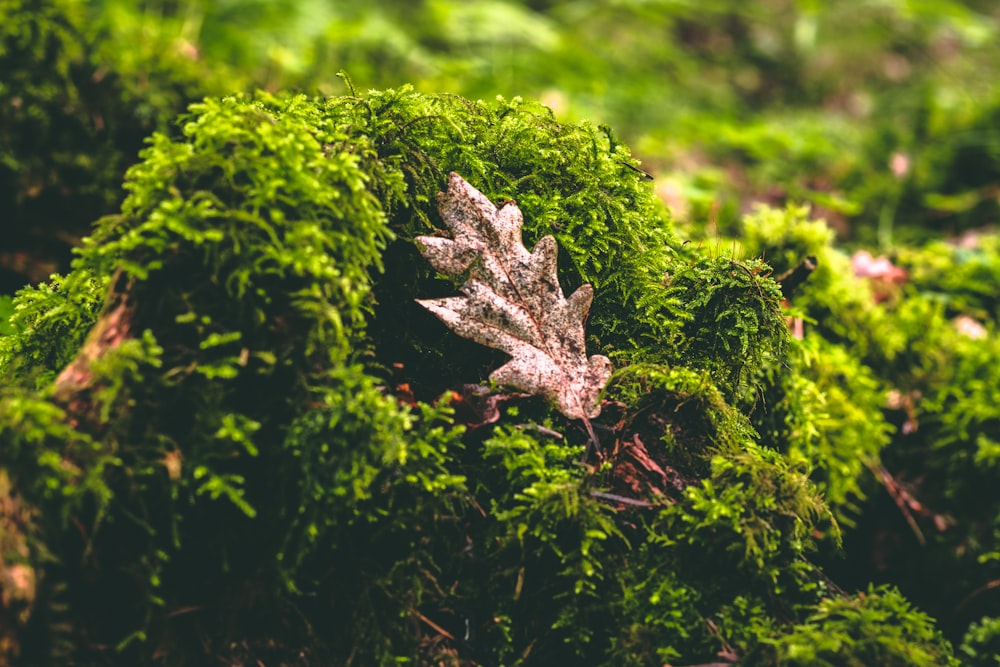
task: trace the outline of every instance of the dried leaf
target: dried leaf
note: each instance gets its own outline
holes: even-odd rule
[[[521,241],[522,215],[515,203],[508,203],[498,210],[485,196],[456,174],[450,174],[446,192],[439,194],[439,209],[454,238],[417,237],[423,256],[439,271],[455,277],[469,272],[460,296],[439,299],[417,300],[459,335],[510,354],[512,359],[489,376],[496,382],[550,398],[568,418],[589,419],[601,413],[597,398],[611,372],[611,362],[606,356],[586,356],[584,325],[594,293],[590,285],[583,285],[566,299],[557,280],[557,244],[551,235],[540,240],[530,254]]]

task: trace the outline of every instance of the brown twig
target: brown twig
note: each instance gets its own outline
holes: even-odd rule
[[[592,491],[591,496],[596,498],[638,507],[649,508],[658,507],[663,505],[626,497],[606,492]]]
[[[441,635],[454,641],[455,637],[449,632],[421,613],[416,611],[411,612],[421,621]]]
[[[869,467],[880,480],[902,513],[921,546],[926,546],[926,539],[910,508],[922,509],[922,505],[911,496],[893,477],[885,467],[880,464],[869,463]]]
[[[990,581],[974,590],[965,597],[956,605],[955,610],[958,611],[965,607],[973,598],[992,589],[1000,588],[1000,579],[996,579]]]

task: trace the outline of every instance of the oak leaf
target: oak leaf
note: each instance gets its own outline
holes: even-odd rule
[[[557,279],[557,243],[552,236],[543,237],[529,254],[521,239],[523,217],[515,202],[507,203],[498,210],[489,199],[455,173],[451,173],[446,191],[438,194],[439,210],[453,237],[421,236],[416,239],[424,257],[440,272],[455,277],[468,274],[460,296],[437,299],[416,300],[461,336],[505,352],[513,358],[489,376],[495,382],[551,399],[568,418],[587,420],[601,413],[597,398],[611,372],[611,362],[605,355],[586,356],[584,325],[593,297],[593,287],[584,284],[566,299]]]

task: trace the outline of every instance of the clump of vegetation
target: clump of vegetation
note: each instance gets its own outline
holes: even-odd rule
[[[757,368],[780,355],[787,333],[777,305],[778,287],[760,268],[728,260],[690,261],[672,244],[668,223],[624,150],[595,127],[558,125],[543,108],[515,100],[485,104],[403,90],[321,101],[264,95],[203,102],[182,120],[179,139],[159,134],[130,173],[121,214],[101,220],[64,280],[20,292],[14,301],[13,334],[0,339],[5,388],[2,433],[11,497],[36,517],[14,532],[30,547],[4,566],[28,568],[38,582],[19,623],[38,641],[17,648],[33,661],[53,660],[56,645],[87,661],[112,645],[121,660],[144,661],[159,649],[178,656],[239,645],[251,656],[265,655],[269,644],[305,647],[317,659],[378,661],[449,655],[460,661],[618,660],[707,659],[721,651],[745,656],[831,594],[819,569],[803,558],[818,534],[837,532],[805,462],[762,448],[748,420],[729,403],[742,381],[733,368]],[[524,215],[526,240],[550,233],[564,242],[558,277],[568,284],[593,283],[599,301],[588,328],[590,343],[624,362],[591,435],[543,401],[469,390],[488,373],[489,352],[455,341],[443,346],[441,325],[413,300],[454,288],[419,258],[414,238],[442,226],[432,193],[452,169],[475,175],[492,200],[516,199]],[[758,322],[725,346],[709,345],[698,323],[714,319]],[[621,612],[636,623],[683,599],[690,600],[648,628],[610,623]],[[691,297],[698,281],[713,298]]]
[[[995,664],[997,655],[1000,654],[1000,625],[995,617],[985,617],[980,621],[971,625],[962,642],[960,649],[964,664],[971,665],[986,665]]]
[[[941,639],[940,632],[928,616],[916,610],[894,589],[867,590],[853,598],[825,599],[811,617],[792,632],[776,640],[761,653],[771,655],[765,660],[776,660],[778,664],[797,665],[835,664],[862,665],[876,664],[903,667],[907,665],[960,665]]]
[[[808,554],[836,546],[839,530],[820,490],[836,488],[830,474],[814,475],[811,444],[783,450],[760,438],[737,400],[747,390],[764,391],[761,373],[789,361],[779,288],[762,263],[705,256],[676,242],[666,216],[625,149],[592,125],[560,125],[544,107],[519,100],[476,102],[401,89],[322,100],[264,94],[204,101],[183,117],[176,136],[157,134],[128,176],[122,213],[101,220],[65,277],[16,295],[11,334],[0,338],[2,464],[9,477],[8,501],[26,509],[10,530],[3,572],[30,572],[34,587],[19,610],[7,656],[42,665],[71,656],[80,663],[203,660],[206,653],[241,661],[299,654],[302,664],[399,661],[543,664],[558,658],[608,665],[752,658],[809,627],[842,634],[845,648],[857,640],[821,612],[841,596]],[[453,295],[457,284],[424,261],[414,239],[444,230],[435,197],[450,171],[465,175],[490,201],[515,200],[524,217],[525,246],[551,233],[559,243],[559,280],[572,288],[591,283],[596,294],[585,343],[618,364],[590,431],[543,399],[476,387],[496,366],[497,353],[452,335],[414,300]],[[900,628],[897,651],[946,656],[950,647],[912,616],[883,617]],[[734,323],[730,338],[711,338],[710,322]]]
[[[832,447],[812,451],[832,505],[848,500],[838,518],[857,526],[846,537],[847,564],[831,564],[833,573],[843,571],[854,586],[863,583],[850,573],[880,571],[882,582],[895,584],[921,606],[943,620],[944,628],[956,638],[990,609],[992,581],[996,581],[996,498],[989,491],[994,459],[991,428],[998,418],[992,389],[998,351],[993,334],[997,321],[991,291],[984,286],[996,260],[994,234],[981,232],[900,250],[894,262],[859,251],[852,258],[832,246],[832,235],[792,210],[761,212],[745,220],[747,250],[771,257],[778,271],[803,256],[814,256],[817,268],[790,300],[807,322],[802,348],[807,354],[802,376],[822,383],[822,395],[811,393],[812,383],[791,393],[784,386],[798,376],[774,370],[769,377],[779,378],[769,397],[779,412],[760,416],[762,434],[774,433],[779,447],[793,451],[804,442],[821,443],[829,437]],[[949,571],[949,586],[926,587],[927,577]],[[797,403],[810,406],[799,414],[782,412]]]
[[[995,86],[980,75],[996,58],[997,19],[983,3],[735,3],[724,0],[699,13],[677,3],[376,2],[335,8],[314,0],[285,12],[261,3],[0,0],[0,116],[1,292],[22,291],[0,303],[0,664],[398,664],[956,664],[996,664],[997,498],[997,296]],[[501,232],[494,250],[539,257],[526,285],[489,272],[474,247],[459,265],[422,252],[456,237],[437,198],[455,172],[490,206],[524,214],[519,246]],[[272,92],[203,98],[254,86],[345,92],[332,72],[342,68],[381,90],[319,99]],[[473,328],[456,298],[483,306],[483,276],[494,294],[517,292],[503,307],[476,311],[472,324],[496,329],[462,338]],[[609,128],[558,119],[605,118],[642,150],[645,169]],[[540,323],[549,349],[532,358],[522,313]],[[846,250],[844,237],[880,246],[876,253]],[[501,90],[533,95],[554,106],[500,97]],[[561,400],[583,387],[581,410]]]

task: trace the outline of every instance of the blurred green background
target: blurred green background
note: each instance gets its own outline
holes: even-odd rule
[[[640,157],[678,221],[712,234],[726,234],[753,203],[806,202],[847,241],[887,247],[991,224],[997,216],[1000,175],[1000,95],[992,70],[1000,58],[1000,3],[983,0],[699,0],[524,1],[402,0],[272,2],[263,0],[154,1],[0,0],[0,71],[9,72],[0,85],[0,292],[66,268],[69,251],[97,216],[114,210],[122,197],[119,182],[152,130],[171,130],[173,119],[197,98],[262,87],[329,95],[349,92],[337,73],[343,69],[358,90],[413,84],[419,90],[488,99],[497,95],[537,98],[551,106],[559,120],[605,124]]]

